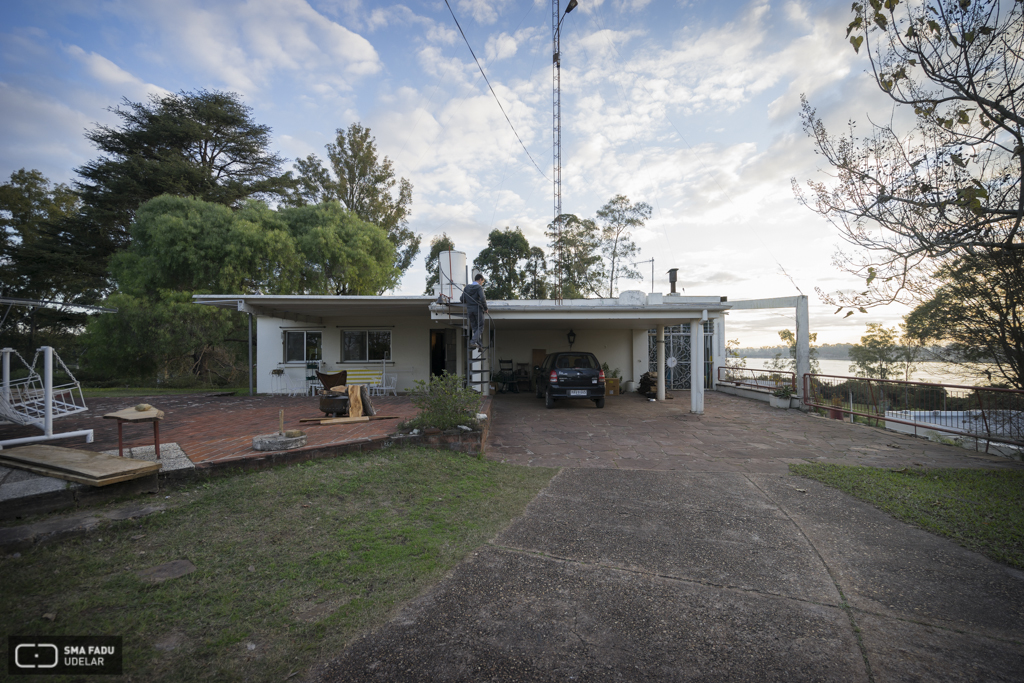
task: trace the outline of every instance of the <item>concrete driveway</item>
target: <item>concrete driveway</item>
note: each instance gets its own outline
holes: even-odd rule
[[[1015,466],[884,432],[773,410],[742,399],[710,395],[708,415],[697,419],[672,406],[623,401],[602,411],[582,403],[548,411],[524,397],[499,397],[490,456],[534,464],[569,464],[527,508],[523,516],[457,566],[450,575],[401,610],[387,625],[362,637],[312,674],[315,681],[1024,681],[1024,574],[894,519],[870,506],[815,482],[785,475],[785,463],[802,458],[880,464]],[[723,417],[731,413],[748,417],[731,424]]]
[[[787,473],[789,463],[809,461],[884,467],[920,466],[929,467],[1016,467],[1021,463],[876,428],[813,416],[794,410],[773,409],[766,403],[708,391],[704,415],[690,415],[689,392],[675,392],[676,399],[653,403],[634,393],[607,399],[605,408],[597,409],[591,401],[560,401],[550,411],[530,393],[496,395],[486,457],[512,463],[538,466],[637,469],[701,472]]]

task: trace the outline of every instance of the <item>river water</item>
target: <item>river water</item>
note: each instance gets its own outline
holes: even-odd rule
[[[968,385],[973,386],[983,384],[979,381],[960,377],[949,371],[947,364],[935,362],[921,362],[916,365],[909,381],[946,384]],[[855,376],[854,372],[850,371],[851,361],[847,360],[819,360],[821,374],[844,376]],[[773,359],[755,358],[748,358],[746,367],[753,369],[764,369],[771,363]],[[893,377],[892,379],[901,380],[905,377]]]

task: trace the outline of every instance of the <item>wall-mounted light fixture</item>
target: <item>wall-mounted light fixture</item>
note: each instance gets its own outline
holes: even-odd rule
[[[568,342],[570,351],[571,351],[576,339],[576,335],[571,328],[567,335]]]

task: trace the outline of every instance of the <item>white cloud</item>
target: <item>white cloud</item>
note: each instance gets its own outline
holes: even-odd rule
[[[104,85],[116,88],[126,96],[130,98],[137,98],[144,95],[169,95],[170,91],[150,83],[146,83],[141,79],[126,71],[108,59],[94,52],[87,52],[74,44],[67,48],[67,52],[84,65],[88,74]]]
[[[509,58],[516,54],[518,45],[516,39],[506,33],[503,32],[497,35],[493,35],[488,38],[485,49],[486,62],[492,62]]]
[[[199,3],[195,0],[167,3],[159,0],[121,5],[120,13],[132,16],[140,23],[159,26],[160,52],[165,59],[180,61],[207,73],[211,80],[220,81],[215,85],[246,94],[254,94],[270,85],[273,78],[298,78],[309,83],[326,83],[338,92],[348,91],[361,79],[379,72],[382,66],[379,56],[369,41],[316,11],[304,0],[237,0],[219,3]]]
[[[86,162],[93,151],[81,133],[91,124],[89,118],[81,112],[56,99],[0,81],[0,118],[5,122],[0,128],[0,149],[4,149],[2,177],[6,178],[12,172],[20,168],[37,169],[54,182],[69,182],[72,178],[72,168]]]

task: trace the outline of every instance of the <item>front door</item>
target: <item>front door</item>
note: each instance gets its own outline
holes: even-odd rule
[[[690,323],[665,327],[666,389],[689,390],[691,377],[690,366]],[[704,331],[705,387],[710,389],[713,369],[712,344],[713,324],[709,321],[703,324]],[[649,332],[649,371],[657,371],[657,330],[652,328]]]

